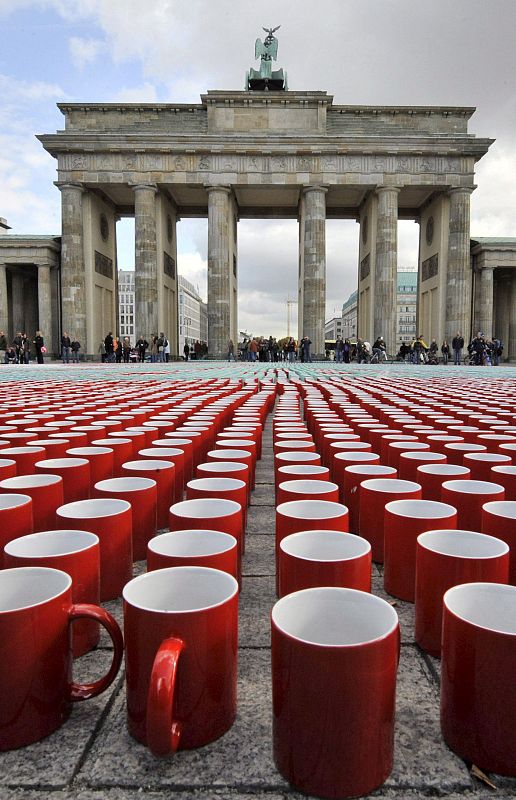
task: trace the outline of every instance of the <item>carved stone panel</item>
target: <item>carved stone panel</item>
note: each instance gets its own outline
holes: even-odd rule
[[[164,250],[163,259],[163,268],[166,275],[172,279],[175,279],[176,275],[176,266],[175,259],[171,256]]]
[[[361,281],[368,277],[370,273],[370,254],[367,254],[362,260],[360,264],[360,279]]]
[[[438,254],[434,254],[429,258],[422,262],[421,280],[423,282],[438,274],[438,260],[439,262]]]
[[[113,280],[113,261],[112,259],[97,251],[95,251],[95,271],[99,274],[109,279]]]

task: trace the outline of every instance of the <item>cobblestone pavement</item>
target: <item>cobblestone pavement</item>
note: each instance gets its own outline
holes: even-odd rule
[[[269,416],[248,521],[240,610],[239,689],[238,719],[231,730],[219,740],[197,751],[182,751],[170,759],[158,760],[129,736],[126,728],[124,679],[121,673],[112,688],[98,698],[75,705],[70,720],[52,736],[23,750],[0,754],[0,800],[138,800],[142,795],[151,800],[173,797],[177,800],[300,800],[303,796],[291,789],[274,768],[272,757],[269,614],[274,601],[274,498],[271,420]],[[422,653],[413,641],[413,605],[395,601],[402,628],[402,652],[398,680],[395,762],[393,771],[385,785],[370,796],[383,798],[404,799],[427,797],[516,799],[516,779],[489,776],[498,789],[492,789],[472,776],[467,766],[444,745],[439,728],[439,662]],[[98,650],[80,659],[75,668],[76,679],[92,678],[104,671],[110,657],[107,640],[102,639]],[[374,567],[373,592],[385,598],[381,568]],[[121,602],[107,602],[106,607],[121,621]],[[0,370],[0,379],[5,379],[5,372],[14,370]],[[143,571],[142,562],[134,570]]]

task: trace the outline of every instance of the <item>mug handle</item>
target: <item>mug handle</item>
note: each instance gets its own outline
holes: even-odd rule
[[[108,673],[98,680],[88,684],[71,683],[70,690],[70,700],[75,701],[83,701],[99,695],[111,685],[116,677],[121,664],[123,653],[123,637],[119,626],[115,619],[106,610],[91,604],[73,604],[70,609],[69,622],[83,618],[93,619],[101,624],[106,630],[110,636],[113,644],[113,658]]]
[[[169,638],[162,642],[155,657],[151,674],[147,700],[147,743],[152,753],[157,756],[164,756],[176,752],[178,748],[181,734],[181,723],[172,719],[174,699],[174,693],[179,657],[184,647],[184,643],[181,639]]]

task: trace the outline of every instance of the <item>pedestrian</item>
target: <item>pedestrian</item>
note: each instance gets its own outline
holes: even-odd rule
[[[257,357],[257,353],[259,349],[258,343],[254,337],[253,337],[249,345],[249,349],[250,359],[251,361],[255,362]]]
[[[122,343],[122,347],[123,359],[124,363],[129,363],[130,356],[131,350],[131,345],[129,337],[125,336]]]
[[[310,349],[312,343],[309,337],[305,336],[302,341],[302,345],[303,357],[304,362],[307,363],[311,362],[311,358]]]
[[[114,348],[114,352],[116,363],[121,363],[123,356],[123,351],[121,342],[119,337],[114,337],[113,348]]]
[[[157,362],[164,362],[164,353],[166,338],[163,332],[161,332],[158,337],[156,345],[157,345]]]
[[[156,363],[158,358],[158,338],[157,334],[153,334],[151,338],[150,350],[151,358],[151,363]]]
[[[30,355],[31,343],[25,332],[22,335],[22,359],[20,363],[29,364],[30,359]]]
[[[202,346],[199,340],[196,340],[194,344],[194,352],[196,360],[200,360],[202,351]]]
[[[343,350],[343,355],[344,363],[348,364],[350,363],[351,353],[351,345],[350,341],[347,337],[344,341]]]
[[[105,361],[111,363],[114,359],[114,341],[112,332],[109,332],[106,336],[104,340],[105,348],[106,352]]]
[[[461,365],[462,351],[464,347],[464,338],[458,331],[452,340],[452,348],[454,352],[454,365]]]
[[[450,354],[450,348],[448,344],[446,339],[445,338],[441,346],[441,351],[443,358],[443,364],[447,366],[449,358]]]
[[[69,363],[70,358],[71,346],[71,341],[70,337],[65,330],[61,338],[61,342],[62,358],[63,363]]]
[[[228,361],[229,363],[232,359],[236,360],[235,356],[234,343],[232,339],[229,339],[228,344]]]
[[[102,339],[99,345],[98,350],[101,356],[101,362],[105,364],[106,358],[106,350],[105,343],[104,339]]]
[[[184,360],[186,362],[189,360],[190,348],[186,340],[183,348]]]
[[[44,344],[44,339],[41,331],[37,330],[35,335],[35,339],[33,342],[35,346],[37,362],[39,364],[43,364],[44,362],[43,356],[46,351]]]
[[[387,361],[387,357],[386,344],[383,336],[379,336],[373,344],[372,349],[373,355],[377,355],[378,363],[381,361]]]
[[[7,339],[4,332],[0,330],[0,363],[7,363],[6,353],[8,348],[7,343]]]
[[[499,366],[500,360],[503,353],[503,342],[499,338],[495,337],[492,343],[493,344],[492,351],[492,360],[493,366]]]
[[[81,343],[73,336],[71,343],[71,347],[72,363],[79,363],[79,351],[81,347]]]
[[[141,334],[136,343],[136,348],[138,355],[139,360],[141,363],[145,362],[146,352],[149,346],[148,342]]]
[[[164,358],[165,363],[169,363],[170,359],[170,343],[167,337],[165,335],[164,340],[164,346],[163,350]]]

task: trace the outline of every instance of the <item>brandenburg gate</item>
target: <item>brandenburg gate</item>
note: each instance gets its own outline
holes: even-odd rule
[[[358,292],[359,300],[359,336],[372,340],[381,334],[392,349],[396,342],[397,219],[412,219],[419,223],[419,328],[425,335],[451,339],[457,330],[469,336],[472,316],[472,276],[470,246],[470,198],[473,191],[475,163],[486,153],[492,141],[467,132],[473,107],[400,107],[335,105],[326,91],[276,91],[266,88],[240,91],[208,91],[198,104],[59,104],[65,119],[64,130],[38,137],[46,150],[56,158],[62,202],[62,241],[61,264],[62,329],[73,330],[87,353],[96,353],[99,340],[116,325],[116,220],[123,215],[135,217],[136,336],[165,330],[177,351],[177,269],[176,226],[180,217],[208,217],[208,305],[210,354],[216,358],[226,353],[228,339],[237,340],[238,270],[237,225],[240,218],[296,218],[299,222],[299,335],[311,338],[313,354],[324,354],[325,290],[325,219],[356,219],[360,225]]]

